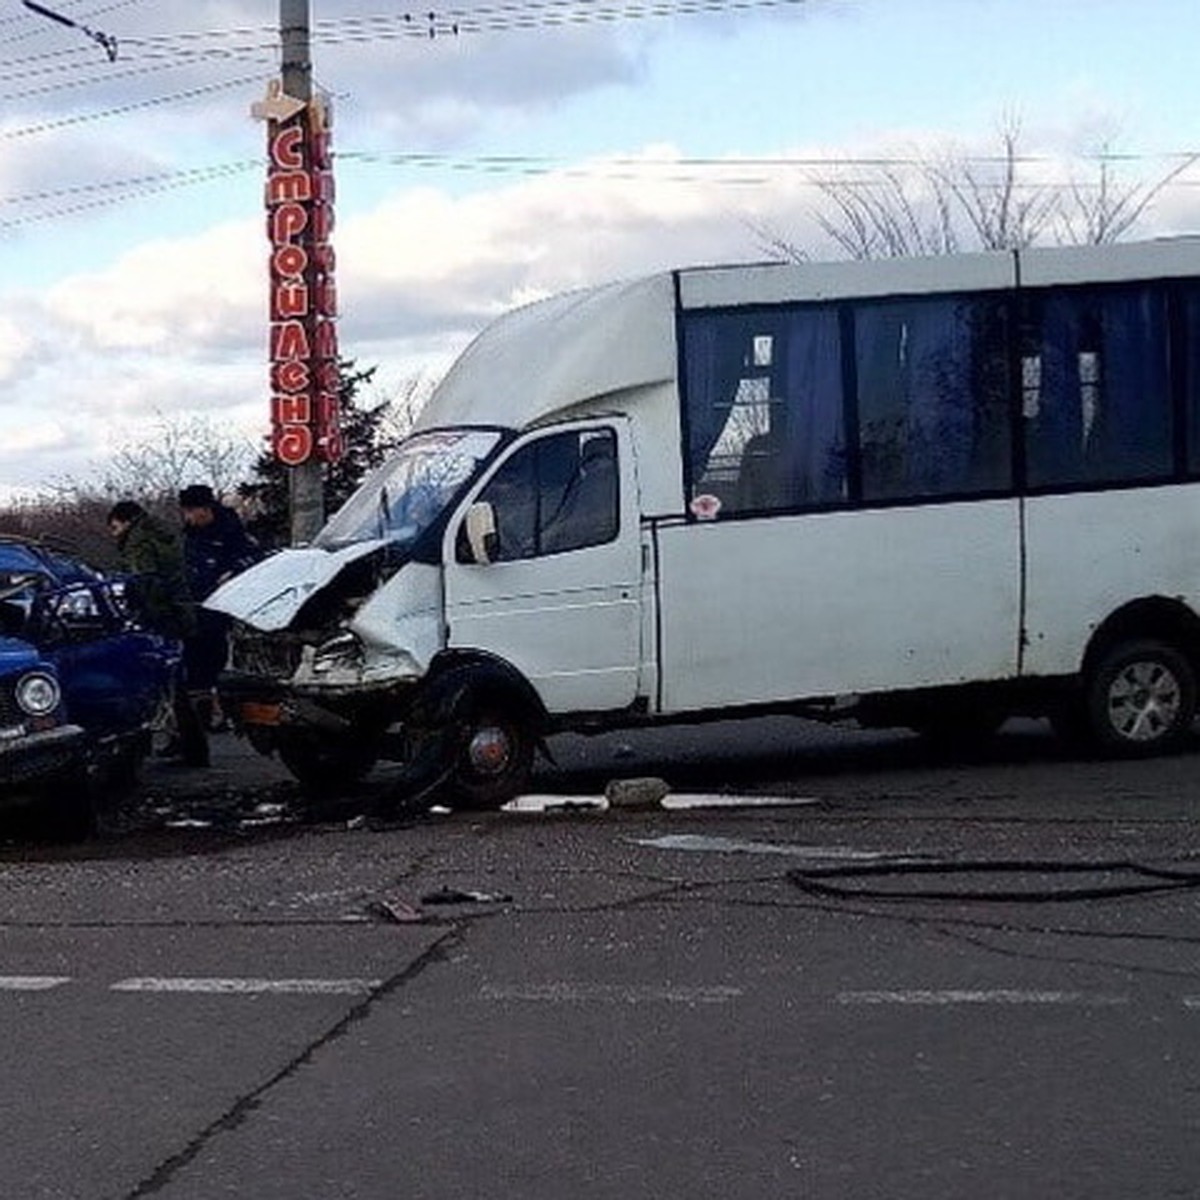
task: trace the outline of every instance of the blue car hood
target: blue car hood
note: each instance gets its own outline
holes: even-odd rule
[[[45,661],[39,653],[30,643],[18,638],[0,636],[0,676],[32,668]]]

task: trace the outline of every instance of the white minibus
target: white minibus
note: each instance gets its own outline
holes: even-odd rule
[[[208,603],[236,620],[233,656],[221,688],[238,728],[316,789],[356,779],[382,757],[408,762],[412,796],[448,795],[461,805],[496,806],[525,787],[537,747],[551,733],[781,712],[904,727],[947,738],[980,737],[1014,713],[1049,717],[1060,732],[1107,754],[1144,755],[1178,747],[1194,721],[1200,644],[1200,238],[1134,244],[830,264],[764,264],[684,269],[557,296],[502,315],[466,349],[434,393],[414,432],[307,546],[282,551],[228,583]]]

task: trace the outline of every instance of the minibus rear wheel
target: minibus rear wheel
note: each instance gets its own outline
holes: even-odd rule
[[[1189,732],[1196,716],[1197,690],[1195,670],[1187,657],[1168,643],[1148,638],[1117,643],[1100,656],[1084,677],[1084,709],[1093,744],[1102,753],[1124,757],[1150,756],[1177,748]]]

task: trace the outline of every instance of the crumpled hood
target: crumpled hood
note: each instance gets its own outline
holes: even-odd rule
[[[386,543],[384,539],[373,539],[333,551],[311,546],[280,551],[225,583],[204,601],[204,607],[226,614],[265,632],[279,631],[287,627],[308,599],[335,579],[346,566],[368,555]]]

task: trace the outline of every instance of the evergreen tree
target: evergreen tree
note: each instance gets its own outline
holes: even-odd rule
[[[339,364],[341,374],[339,392],[342,430],[345,448],[343,457],[337,462],[326,466],[323,473],[323,493],[326,516],[331,515],[348,499],[367,473],[381,462],[397,440],[387,432],[386,420],[389,401],[385,399],[371,405],[360,399],[360,389],[374,378],[377,367],[357,369],[353,360],[342,360]],[[289,482],[288,468],[278,460],[269,448],[259,456],[254,466],[254,479],[238,485],[238,493],[248,507],[246,527],[262,546],[270,548],[286,545],[290,539]]]

